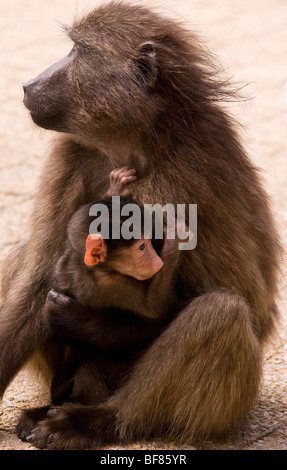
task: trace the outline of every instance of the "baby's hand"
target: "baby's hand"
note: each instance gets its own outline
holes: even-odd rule
[[[70,317],[70,312],[75,309],[75,304],[77,304],[77,301],[68,296],[53,289],[48,292],[46,299],[46,302],[42,311],[43,316],[45,324],[52,330],[56,330],[61,327],[64,322],[65,324]]]
[[[134,169],[130,169],[126,166],[113,170],[110,174],[110,186],[107,194],[110,196],[121,196],[126,189],[126,186],[131,183],[136,181],[137,179],[136,174],[136,170]]]

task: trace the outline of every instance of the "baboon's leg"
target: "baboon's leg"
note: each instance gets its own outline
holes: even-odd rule
[[[195,298],[180,314],[170,326],[152,346],[139,363],[129,383],[110,399],[110,404],[118,410],[118,420],[120,424],[121,436],[143,436],[150,433],[158,435],[180,436],[181,440],[189,441],[195,436],[209,436],[222,434],[232,425],[245,415],[252,405],[257,395],[261,377],[262,359],[262,352],[253,323],[253,315],[244,299],[239,295],[226,291],[214,291]]]

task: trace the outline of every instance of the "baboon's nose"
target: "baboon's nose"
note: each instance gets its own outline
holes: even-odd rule
[[[23,86],[24,94],[25,94],[35,85],[36,81],[35,79],[31,79],[21,85]]]
[[[33,105],[33,103],[35,96],[39,90],[39,85],[40,83],[37,77],[23,83],[24,97],[23,101],[25,106],[26,106],[29,110],[31,105]]]

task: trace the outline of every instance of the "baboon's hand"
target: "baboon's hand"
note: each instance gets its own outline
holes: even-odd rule
[[[66,324],[68,318],[71,311],[75,311],[78,304],[76,300],[64,294],[53,289],[48,292],[45,304],[43,310],[44,322],[46,323],[47,327],[58,332],[60,327]]]
[[[136,169],[130,169],[126,166],[113,170],[110,174],[110,185],[108,193],[109,196],[118,196],[123,195],[126,189],[127,185],[137,180],[136,173]]]

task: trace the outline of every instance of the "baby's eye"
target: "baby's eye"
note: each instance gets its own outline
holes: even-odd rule
[[[139,246],[139,250],[143,251],[145,247],[145,244],[144,243]]]

